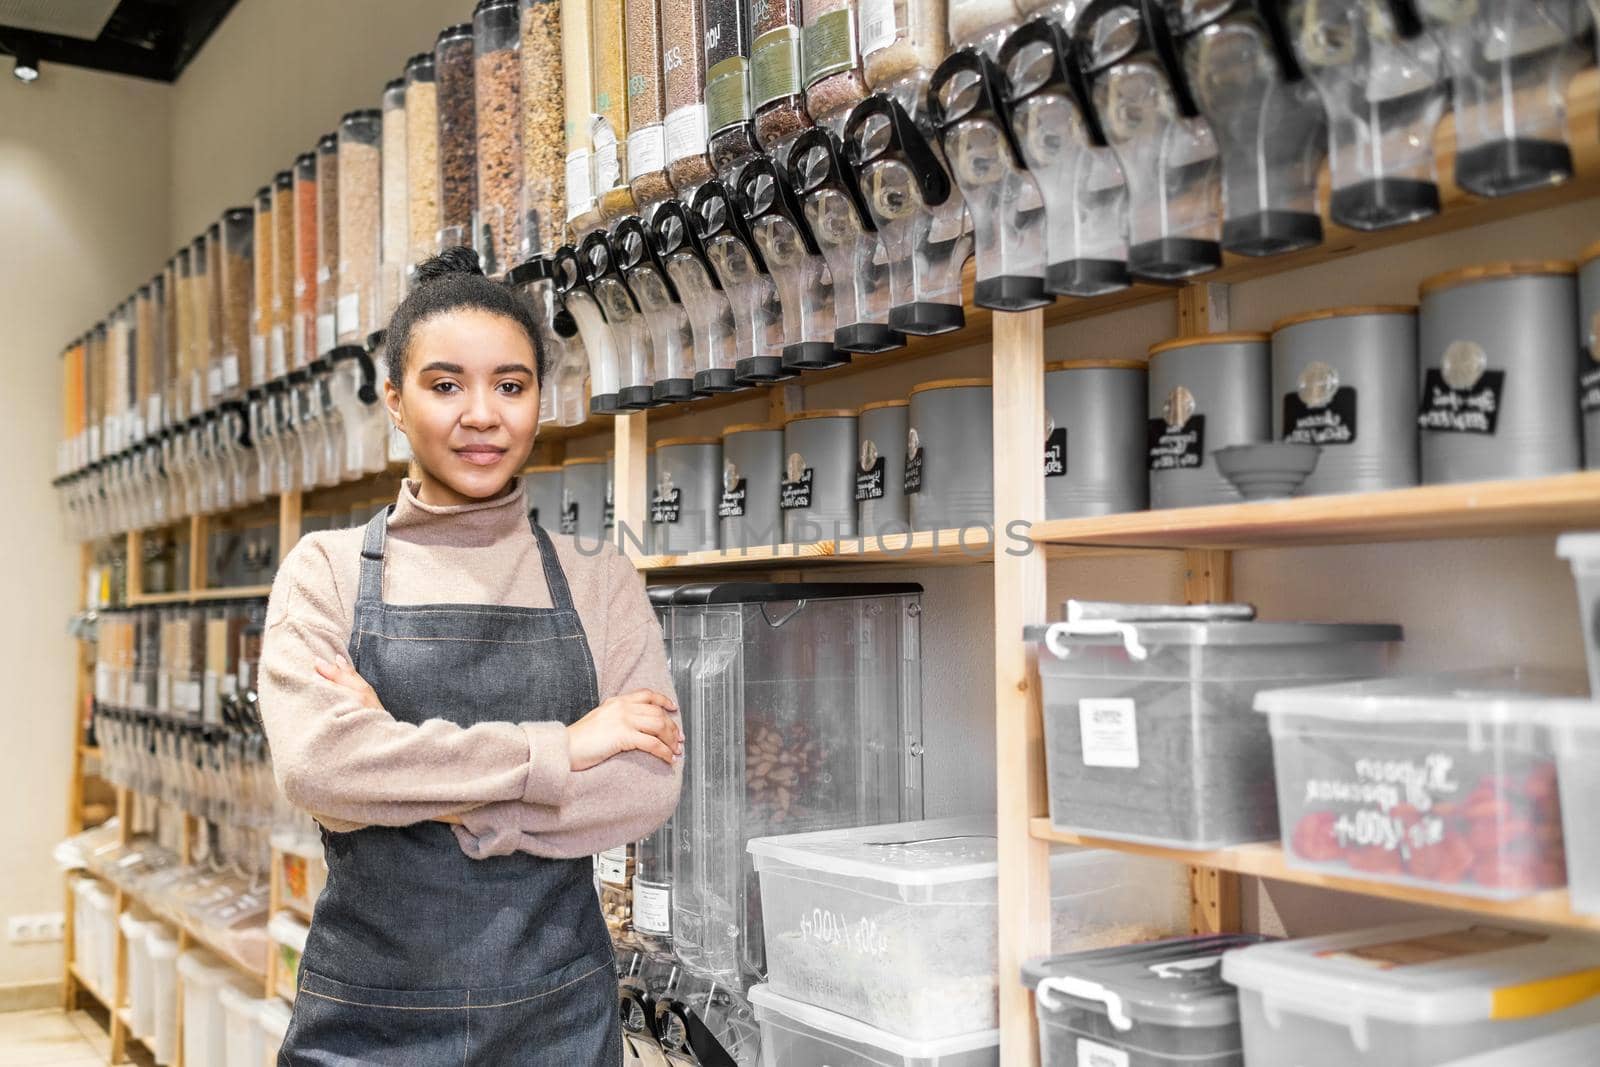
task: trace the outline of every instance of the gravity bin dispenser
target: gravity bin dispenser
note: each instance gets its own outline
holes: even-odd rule
[[[695,396],[706,396],[736,391],[740,388],[735,379],[737,335],[733,307],[710,260],[688,209],[678,200],[668,200],[658,207],[651,224],[657,254],[677,291],[689,319],[694,349],[692,387]]]
[[[1436,214],[1440,206],[1434,151],[1435,131],[1447,105],[1448,87],[1442,52],[1436,40],[1425,32],[1411,0],[1322,0],[1289,5],[1288,32],[1300,67],[1321,96],[1327,115],[1330,182],[1329,215],[1339,225],[1367,232],[1402,225]]]
[[[759,881],[745,846],[751,838],[894,822],[922,817],[922,771],[920,638],[921,586],[913,584],[730,584],[681,587],[672,597],[669,628],[671,669],[684,713],[688,748],[683,792],[675,823],[678,839],[673,873],[672,934],[677,957],[693,974],[742,987],[766,977]]]
[[[578,252],[572,245],[559,248],[554,259],[556,290],[564,309],[575,325],[589,364],[590,394],[589,409],[592,414],[613,415],[618,411],[619,363],[617,348],[610,328],[590,286]]]
[[[976,266],[974,297],[976,305],[1000,311],[1022,311],[1051,303],[1044,288],[1044,210],[1038,187],[1023,158],[1008,114],[1006,77],[987,52],[963,47],[941,63],[930,82],[927,104],[953,178],[962,191],[973,228],[973,249]]]
[[[622,275],[642,314],[654,355],[653,403],[661,404],[693,399],[694,346],[688,314],[651,240],[649,225],[636,215],[618,221],[613,231],[612,244]]]
[[[1127,187],[1116,155],[1109,145],[1090,101],[1086,80],[1074,57],[1070,36],[1055,19],[1038,18],[1021,26],[1004,41],[999,61],[1010,82],[1010,121],[1024,162],[1033,173],[1044,205],[1045,251],[1044,289],[1051,294],[1089,298],[1121,290],[1131,284],[1127,264]]]
[[[1156,282],[1173,282],[1217,269],[1221,264],[1221,203],[1218,147],[1211,127],[1201,115],[1178,60],[1176,45],[1154,0],[1091,0],[1075,24],[1075,48],[1090,86],[1099,123],[1117,153],[1129,190],[1129,268],[1133,276]]]
[[[1322,243],[1322,229],[1317,199],[1317,179],[1326,154],[1326,119],[1321,99],[1301,69],[1290,42],[1285,5],[1278,0],[1241,0],[1209,5],[1162,0],[1159,9],[1175,39],[1182,66],[1173,76],[1183,78],[1215,135],[1222,156],[1223,249],[1252,257],[1281,254]]]
[[[610,236],[603,230],[597,230],[584,238],[579,250],[579,258],[585,270],[589,286],[609,325],[618,358],[619,382],[617,405],[618,411],[635,411],[657,406],[654,394],[655,365],[652,339],[638,299],[629,286],[622,269],[620,256]]]
[[[734,381],[741,386],[769,384],[795,377],[795,372],[783,368],[783,320],[776,285],[751,234],[736,192],[718,179],[706,182],[695,194],[693,213],[700,240],[734,312],[737,354]]]

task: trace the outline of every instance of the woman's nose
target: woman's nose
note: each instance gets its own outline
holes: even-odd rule
[[[492,392],[473,391],[469,403],[462,416],[462,424],[477,429],[490,428],[498,424],[499,418]]]

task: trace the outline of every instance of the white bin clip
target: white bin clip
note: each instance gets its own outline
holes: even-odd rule
[[[1123,1009],[1123,1002],[1120,995],[1107,989],[1101,984],[1071,977],[1046,977],[1039,982],[1035,991],[1040,1003],[1052,1012],[1061,1010],[1062,1005],[1055,997],[1056,993],[1105,1004],[1108,1018],[1117,1031],[1129,1031],[1132,1027],[1132,1022]]]
[[[1071,646],[1065,643],[1066,638],[1077,636],[1091,636],[1116,635],[1121,637],[1126,651],[1133,660],[1144,661],[1149,653],[1139,640],[1136,625],[1109,619],[1083,619],[1051,624],[1045,632],[1045,645],[1059,660],[1070,656]]]

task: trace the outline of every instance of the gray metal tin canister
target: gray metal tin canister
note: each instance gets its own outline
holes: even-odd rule
[[[1147,366],[1141,361],[1105,359],[1056,362],[1045,367],[1046,438],[1044,445],[1044,465],[1046,518],[1061,519],[1113,514],[1146,509],[1148,503],[1146,422]]]
[[[857,439],[857,416],[853,410],[820,410],[795,414],[786,421],[784,431],[784,464],[780,494],[785,542],[802,543],[851,537],[856,533],[855,479]]]
[[[1586,354],[1580,358],[1580,405],[1582,413],[1585,469],[1600,469],[1600,242],[1583,252],[1579,276],[1579,337]]]
[[[925,382],[914,387],[910,394],[905,485],[910,522],[914,531],[952,529],[978,525],[993,528],[993,406],[991,381],[980,377]]]
[[[1316,311],[1287,317],[1274,326],[1272,337],[1272,413],[1275,439],[1319,444],[1323,451],[1299,495],[1376,491],[1418,484],[1417,379],[1417,317],[1414,305],[1349,307]]]
[[[858,506],[858,532],[861,537],[872,538],[906,534],[910,529],[904,481],[909,405],[905,399],[865,404],[858,413],[858,442],[855,492]]]
[[[583,545],[591,547],[599,544],[609,536],[604,526],[607,492],[607,461],[600,457],[567,460],[562,465],[562,504],[560,519],[555,528],[560,532],[576,536]]]
[[[531,518],[550,532],[559,532],[562,507],[563,468],[559,465],[532,467],[524,476],[525,492],[529,506]]]
[[[722,438],[721,496],[718,508],[721,549],[728,551],[774,545],[783,541],[783,520],[779,505],[780,484],[784,459],[784,430],[778,425],[743,424],[727,427]]]
[[[676,555],[717,549],[720,523],[718,515],[722,483],[722,446],[720,438],[708,437],[662,439],[657,443],[650,517],[655,536],[654,552]]]
[[[1230,446],[1271,440],[1269,335],[1262,333],[1229,333],[1169,340],[1150,348],[1146,436],[1150,506],[1157,509],[1241,502],[1242,497],[1221,474],[1212,453]]]
[[[1419,406],[1421,481],[1430,484],[1541,476],[1577,470],[1581,462],[1580,423],[1575,381],[1579,378],[1578,302],[1575,265],[1569,262],[1522,262],[1481,266],[1429,278],[1421,284]]]

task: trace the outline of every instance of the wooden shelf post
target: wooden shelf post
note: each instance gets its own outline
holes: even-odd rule
[[[647,532],[649,495],[647,457],[648,415],[644,411],[617,416],[615,420],[613,486],[614,521],[618,547],[627,555],[638,557]]]

